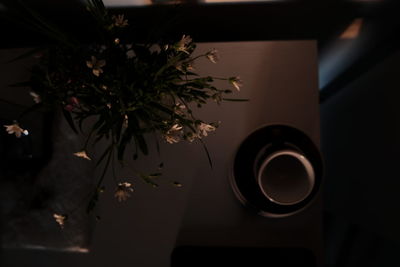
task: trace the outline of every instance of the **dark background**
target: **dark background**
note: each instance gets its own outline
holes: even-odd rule
[[[395,1],[277,1],[275,2],[202,6],[195,3],[182,7],[156,6],[132,8],[128,13],[147,27],[138,28],[138,39],[148,39],[146,28],[163,24],[163,19],[181,14],[173,23],[178,30],[172,34],[178,36],[183,32],[190,32],[196,41],[308,40],[317,40],[320,63],[320,74],[322,152],[325,162],[324,216],[327,266],[396,266],[400,244],[398,205],[399,172],[398,168],[400,143],[399,135],[400,113],[398,102],[399,85],[398,18],[400,10]],[[90,25],[84,17],[84,10],[73,1],[59,1],[55,4],[45,1],[23,1],[35,7],[46,17],[51,19],[68,31],[75,31],[83,41],[90,41],[91,36],[83,33]],[[0,30],[2,37],[0,47],[5,48],[37,46],[50,41],[34,32],[28,32],[16,23],[11,23],[6,19],[13,14],[9,11],[1,11]],[[339,40],[339,36],[355,18],[363,18],[363,27],[359,36],[351,40]],[[4,257],[7,266],[12,266],[12,258],[20,256],[19,252],[10,252]],[[42,259],[35,251],[25,251],[26,255]],[[13,5],[12,1],[4,1],[4,5]],[[58,257],[54,251],[49,257]]]

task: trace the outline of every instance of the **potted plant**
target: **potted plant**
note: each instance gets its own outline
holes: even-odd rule
[[[213,49],[203,54],[194,56],[196,45],[188,34],[177,40],[163,40],[147,43],[130,41],[126,36],[133,35],[128,18],[121,14],[114,14],[104,6],[102,0],[87,0],[87,10],[96,22],[98,37],[93,43],[84,44],[47,23],[36,13],[32,18],[44,34],[52,37],[55,43],[48,46],[43,50],[33,50],[28,55],[34,54],[39,58],[37,63],[31,70],[31,80],[17,85],[28,87],[35,104],[31,109],[59,110],[64,116],[71,128],[77,133],[82,132],[84,122],[91,118],[95,120],[89,131],[85,132],[86,140],[79,151],[72,154],[86,160],[93,160],[89,145],[105,139],[109,143],[97,160],[96,165],[103,164],[103,171],[91,193],[87,206],[87,212],[92,211],[98,201],[99,195],[104,189],[103,184],[107,169],[118,161],[123,166],[127,155],[133,155],[134,159],[149,153],[147,135],[156,135],[155,142],[161,141],[173,144],[180,142],[198,142],[203,145],[211,165],[212,163],[203,140],[209,133],[217,129],[218,123],[204,121],[196,116],[193,107],[200,108],[211,101],[220,104],[225,101],[242,101],[226,97],[234,90],[217,88],[213,84],[215,80],[224,80],[239,92],[242,83],[238,76],[226,77],[199,76],[194,68],[195,62],[200,58],[207,58],[212,65],[218,62],[218,51]],[[116,200],[123,201],[129,197],[133,189],[131,183],[114,177],[118,181],[115,190]],[[12,124],[4,125],[6,131],[17,138],[30,134],[19,119]],[[68,216],[68,211],[53,213],[54,220],[63,228]],[[152,176],[160,176],[161,172],[149,174],[137,173],[141,178],[151,182]],[[127,144],[133,144],[134,151],[127,152]]]

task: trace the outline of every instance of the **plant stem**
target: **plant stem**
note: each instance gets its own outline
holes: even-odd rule
[[[101,176],[100,177],[100,178],[96,186],[96,192],[101,186],[103,181],[107,170],[111,160],[113,154],[112,152],[114,148],[114,143],[110,144],[112,145],[111,151],[110,151],[106,162]]]
[[[11,105],[17,106],[23,108],[27,108],[27,106],[16,103],[0,98],[0,102],[1,102]]]

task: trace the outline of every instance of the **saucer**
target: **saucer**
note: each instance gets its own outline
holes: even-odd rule
[[[322,178],[322,161],[320,153],[317,147],[306,134],[299,130],[290,126],[284,125],[270,125],[258,129],[249,135],[241,144],[238,149],[234,159],[231,180],[231,185],[236,196],[245,206],[263,216],[272,217],[284,217],[299,212],[312,202],[319,190]],[[257,171],[262,161],[270,155],[280,151],[288,149],[303,154],[311,164],[313,168],[315,177],[313,187],[309,195],[301,201],[292,205],[282,205],[267,198],[260,188],[257,181]]]

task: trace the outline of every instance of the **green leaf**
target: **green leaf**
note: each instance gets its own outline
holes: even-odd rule
[[[95,140],[93,141],[93,145],[97,144],[101,139],[104,139],[102,138],[106,135],[102,134],[97,134],[97,136]]]
[[[156,102],[151,102],[150,105],[167,114],[171,115],[175,114],[172,109],[165,107],[160,104]]]
[[[140,177],[147,183],[154,187],[158,187],[158,184],[153,181],[149,175],[139,174]]]
[[[99,199],[99,191],[96,189],[91,198],[87,206],[86,211],[88,214],[93,211],[96,206]]]
[[[37,48],[35,48],[31,49],[8,61],[5,63],[10,63],[23,59],[30,57],[31,57],[41,51],[45,50],[45,48],[41,47]]]
[[[107,135],[111,130],[113,125],[113,121],[108,118],[108,120],[104,120],[104,124],[102,125],[98,131],[98,134],[103,134]]]
[[[139,147],[139,148],[144,155],[148,155],[148,149],[147,144],[142,134],[134,134],[134,138],[136,143]]]
[[[69,112],[62,108],[62,111],[65,118],[72,130],[77,134],[78,134],[78,132],[76,128],[72,117],[70,113],[71,112]]]
[[[113,147],[112,143],[106,150],[105,148],[105,150],[101,156],[98,160],[96,164],[96,167],[99,166],[104,159],[110,152]]]
[[[31,87],[32,84],[31,81],[26,81],[24,82],[20,82],[12,84],[7,85],[10,87]]]
[[[163,173],[157,172],[159,173],[153,173],[148,175],[149,178],[157,178],[163,175],[161,174]]]
[[[213,166],[210,154],[207,147],[204,142],[203,140],[199,139],[198,139],[201,143],[206,153],[211,170],[212,168],[213,170]]]
[[[57,27],[49,22],[35,11],[28,6],[23,3],[23,1],[15,0],[21,9],[29,13],[29,16],[28,14],[16,19],[17,21],[22,20],[20,21],[25,21],[25,26],[29,28],[34,28],[39,34],[43,34],[61,43],[66,46],[74,47],[78,43],[74,40],[73,40]]]
[[[251,100],[249,99],[237,99],[227,98],[223,98],[224,101],[237,102],[246,102]]]
[[[155,140],[156,148],[158,156],[161,156],[160,147],[160,145],[158,140],[155,136]]]
[[[121,138],[121,134],[125,118],[123,116],[122,118],[118,118],[116,123],[115,126],[115,130],[116,136],[115,134],[116,139],[115,142],[119,142],[120,138]]]
[[[42,103],[38,103],[26,109],[19,115],[18,120],[19,120],[27,114],[34,111],[39,109],[43,107],[43,104]]]
[[[123,134],[120,142],[118,146],[117,156],[118,160],[122,160],[123,158],[124,153],[126,148],[126,146],[130,141],[132,137],[132,132],[131,134],[129,127]]]
[[[140,131],[139,122],[135,116],[131,116],[131,118],[130,122],[132,122],[132,126],[129,127],[133,127],[132,134],[135,140],[135,144],[137,145],[144,155],[148,155],[148,149],[147,144],[143,136],[139,131]]]
[[[80,118],[82,119],[79,119],[78,123],[79,129],[82,133],[83,131],[83,127],[82,129],[84,118]]]
[[[96,130],[102,126],[102,125],[105,121],[104,115],[102,114],[100,114],[100,116],[96,123],[93,125],[92,129],[95,130]]]

